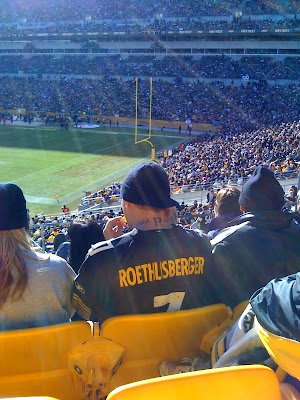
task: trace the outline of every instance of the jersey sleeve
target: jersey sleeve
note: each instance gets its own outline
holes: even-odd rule
[[[64,282],[65,292],[65,298],[63,303],[63,307],[67,312],[70,318],[74,315],[75,311],[73,307],[71,302],[71,298],[72,288],[76,274],[70,265],[66,262],[64,262],[65,278]]]
[[[94,280],[92,272],[89,256],[84,262],[75,281],[73,286],[72,301],[72,305],[80,315],[80,316],[86,320],[91,320],[93,304],[94,304],[93,294],[94,286],[93,284]]]

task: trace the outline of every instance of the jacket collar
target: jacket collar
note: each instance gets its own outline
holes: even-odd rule
[[[241,215],[236,218],[228,223],[228,226],[235,226],[245,222],[248,222],[252,226],[261,226],[276,229],[280,229],[285,227],[289,225],[292,221],[294,217],[292,213],[287,212],[283,211],[260,211],[256,212],[248,212]]]

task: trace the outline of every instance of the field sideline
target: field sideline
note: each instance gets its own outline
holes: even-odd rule
[[[61,212],[61,208],[64,203],[72,210],[77,208],[80,200],[84,194],[84,190],[96,190],[106,186],[112,182],[121,180],[133,166],[142,160],[149,160],[151,147],[148,143],[134,144],[134,130],[129,128],[122,128],[104,127],[97,129],[80,129],[70,128],[67,132],[56,127],[26,127],[7,124],[0,126],[0,147],[1,151],[0,164],[1,181],[10,181],[20,185],[25,195],[31,215],[43,212],[47,214],[57,214]],[[181,141],[183,137],[173,132],[158,132],[150,138],[157,151]],[[60,202],[54,199],[58,193]]]

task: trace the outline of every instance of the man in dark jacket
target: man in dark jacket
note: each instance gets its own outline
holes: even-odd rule
[[[281,210],[284,204],[284,192],[272,171],[263,166],[259,166],[243,187],[239,201],[243,214],[231,221],[230,226],[222,230],[212,241],[215,273],[218,277],[217,290],[221,300],[228,305],[233,306],[250,297],[256,290],[265,285],[272,279],[281,277],[296,273],[300,270],[300,226],[294,219],[292,214]]]
[[[283,278],[271,280],[264,288],[257,290],[251,298],[247,307],[237,322],[229,328],[226,334],[221,335],[214,345],[212,350],[211,361],[214,368],[224,367],[248,364],[262,364],[267,365],[276,370],[279,365],[287,374],[283,382],[292,384],[294,388],[300,391],[300,323],[300,310],[299,306],[300,294],[300,272]]]

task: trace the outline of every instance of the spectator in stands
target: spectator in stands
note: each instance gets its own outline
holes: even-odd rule
[[[210,203],[213,207],[216,199],[216,195],[213,188],[211,188],[207,194],[207,203]]]
[[[83,318],[101,322],[110,316],[137,313],[151,313],[193,308],[203,305],[211,304],[217,301],[212,295],[210,288],[211,271],[211,247],[208,239],[204,234],[186,229],[176,225],[175,207],[177,203],[170,198],[170,189],[167,174],[157,163],[143,163],[134,168],[123,181],[121,191],[124,213],[131,231],[116,239],[94,245],[82,266],[74,286],[73,299],[73,305]]]
[[[126,30],[131,27],[137,30],[143,30],[145,24],[148,30],[167,30],[171,29],[180,30],[185,29],[185,22],[199,29],[223,29],[229,26],[238,28],[245,26],[247,30],[259,27],[269,28],[270,26],[288,27],[284,14],[295,14],[299,11],[297,1],[293,0],[282,2],[274,2],[270,3],[262,0],[241,3],[237,0],[232,0],[193,2],[189,0],[175,0],[171,2],[158,3],[145,0],[135,1],[126,4],[118,1],[104,0],[100,2],[83,0],[66,0],[62,3],[57,0],[50,1],[42,0],[32,0],[29,7],[24,7],[22,3],[16,1],[2,0],[1,5],[4,11],[0,17],[0,23],[11,23],[4,27],[8,30],[13,22],[16,27],[16,21],[22,21],[26,17],[26,24],[19,22],[17,28],[31,32],[35,32],[35,21],[43,22],[42,26],[46,31],[59,29],[60,23],[53,27],[53,23],[61,22],[61,32],[71,31],[79,32],[83,29],[93,33],[100,23],[94,19],[102,21],[105,31],[111,31],[114,26],[112,20],[122,20],[122,29]],[[262,20],[246,17],[253,14],[282,14],[280,20],[274,20],[270,17]],[[218,21],[212,20],[200,22],[198,16],[227,16],[225,20]],[[228,17],[236,9],[242,11],[243,17],[235,17],[231,21]],[[167,21],[158,19],[153,18],[162,12],[164,17],[168,17]],[[86,16],[92,16],[92,21],[86,21]],[[132,19],[129,25],[125,19]],[[288,21],[294,19],[289,16]],[[14,35],[19,31],[14,30]],[[120,29],[119,24],[115,25]],[[177,17],[181,17],[179,22]],[[136,23],[132,24],[133,19]],[[186,21],[182,20],[184,16]]]
[[[245,184],[242,189],[239,201],[243,214],[235,219],[212,240],[215,272],[218,277],[218,290],[222,301],[228,305],[233,306],[250,297],[252,293],[275,277],[279,278],[299,271],[300,259],[300,226],[294,219],[293,214],[281,211],[284,204],[284,191],[270,170],[262,166],[258,166],[251,178]]]
[[[62,209],[63,213],[67,215],[68,213],[69,215],[70,210],[69,209],[66,205],[63,205]]]
[[[65,235],[65,241],[60,244],[57,249],[55,253],[58,256],[64,259],[68,262],[69,262],[70,258],[70,243],[68,239],[67,235]]]
[[[210,223],[213,217],[214,217],[213,212],[214,211],[209,208],[209,205],[205,204],[206,205],[201,206],[201,210],[199,213],[198,217],[193,223],[191,226],[192,229],[199,229],[203,231],[203,232],[207,232],[207,227]]]
[[[241,214],[239,203],[240,192],[238,189],[231,187],[227,188],[224,188],[219,191],[216,197],[215,207],[214,208],[215,216],[209,224],[205,227],[205,231],[206,231],[209,238],[212,239],[216,236],[219,231],[227,226],[228,223]]]
[[[70,264],[77,274],[92,244],[104,241],[105,239],[102,228],[101,228],[100,224],[92,220],[86,221],[76,221],[72,222],[68,230],[68,234],[70,239]]]
[[[250,303],[243,313],[238,321],[215,343],[212,354],[212,363],[215,368],[237,365],[250,364],[264,364],[269,365],[275,370],[278,364],[288,375],[284,378],[284,382],[292,385],[299,392],[297,396],[300,396],[300,371],[299,367],[300,332],[299,328],[300,322],[299,298],[300,288],[300,272],[280,279],[274,279],[261,289],[254,293],[250,299]],[[254,323],[256,317],[258,323]],[[276,343],[280,343],[279,347]],[[294,350],[298,347],[298,351]]]
[[[61,244],[65,242],[67,239],[66,235],[62,232],[59,232],[54,238],[53,244],[54,248],[54,252],[58,252],[57,251]]]
[[[280,279],[273,279],[264,287],[256,291],[251,297],[248,305],[238,320],[224,333],[217,339],[212,349],[211,360],[206,362],[198,357],[188,363],[177,365],[170,361],[163,361],[159,367],[161,375],[168,375],[213,367],[218,368],[249,364],[262,364],[267,365],[276,370],[278,365],[287,375],[280,373],[285,383],[290,383],[299,393],[292,398],[299,398],[300,394],[300,350],[300,312],[299,308],[300,292],[300,272]]]
[[[69,321],[74,313],[71,303],[71,289],[76,275],[70,266],[62,259],[54,255],[36,253],[31,246],[27,231],[29,219],[24,196],[21,190],[17,185],[10,183],[0,183],[0,276],[0,329],[5,330],[27,328],[56,324]]]
[[[285,207],[290,208],[296,203],[297,199],[297,189],[295,185],[292,185],[289,190],[288,194],[285,199],[286,201]]]

